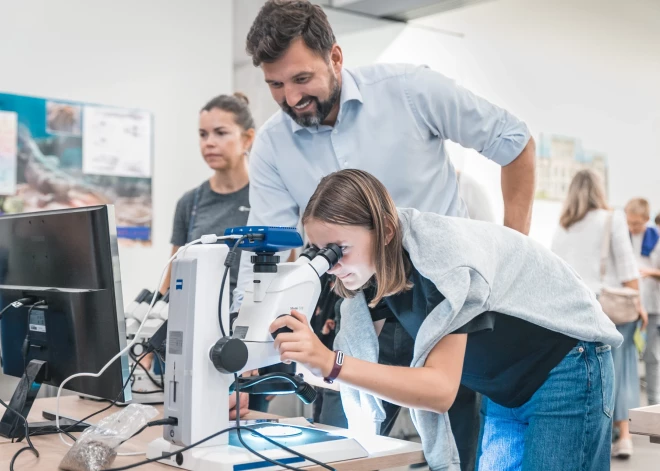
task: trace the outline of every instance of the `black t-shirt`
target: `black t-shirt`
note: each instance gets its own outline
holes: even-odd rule
[[[550,372],[576,344],[577,340],[518,318],[488,310],[452,333],[467,333],[468,337],[461,382],[464,386],[481,393],[500,405],[511,408],[524,405],[545,381]],[[412,289],[396,295],[384,298],[375,308],[371,309],[372,320],[395,317],[414,339],[420,327],[429,313],[445,299],[432,282],[423,276],[413,267],[409,278],[413,285]],[[373,287],[365,290],[366,299],[372,299],[374,294]]]

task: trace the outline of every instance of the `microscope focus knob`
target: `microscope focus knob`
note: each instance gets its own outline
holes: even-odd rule
[[[218,371],[225,374],[229,374],[238,372],[246,365],[248,358],[248,350],[244,342],[239,339],[228,337],[223,337],[213,346],[209,353],[210,359]]]

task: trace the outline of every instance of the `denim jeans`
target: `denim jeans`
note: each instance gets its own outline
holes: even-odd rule
[[[449,411],[449,416],[453,434],[457,445],[461,462],[461,471],[473,471],[475,466],[477,446],[479,435],[479,413],[480,395],[466,388],[461,386],[456,399]],[[387,321],[384,325],[379,337],[379,363],[388,365],[403,366],[409,366],[413,358],[414,341],[399,322]],[[344,414],[339,393],[335,391],[326,389],[323,393],[322,407],[320,413],[320,423],[346,428],[347,420]],[[381,425],[380,434],[388,436],[400,411],[400,406],[383,401],[383,406],[386,413],[386,419]]]
[[[482,404],[482,426],[477,462],[479,471],[506,471],[513,470],[536,471],[598,471],[610,469],[611,432],[614,401],[614,370],[610,346],[592,342],[579,342],[550,373],[546,381],[523,406],[516,408],[507,408],[494,403],[484,396]]]

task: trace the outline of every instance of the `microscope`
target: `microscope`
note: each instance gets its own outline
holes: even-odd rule
[[[250,226],[227,229],[225,235],[241,236],[238,242],[231,240],[223,244],[205,244],[190,246],[173,261],[170,291],[166,352],[164,417],[176,419],[177,424],[164,426],[163,437],[149,443],[147,458],[157,458],[167,453],[177,454],[160,462],[172,466],[195,471],[217,470],[282,469],[254,455],[243,446],[239,439],[268,458],[297,467],[313,465],[310,461],[289,453],[248,431],[242,431],[239,438],[235,430],[217,436],[196,447],[177,453],[181,449],[235,424],[229,417],[228,405],[230,390],[234,386],[234,375],[275,364],[280,363],[279,353],[274,347],[274,339],[280,332],[270,333],[270,325],[278,317],[297,310],[309,317],[313,314],[321,291],[320,277],[338,262],[342,254],[339,247],[332,245],[322,249],[308,248],[295,262],[281,263],[277,253],[302,246],[302,239],[295,228]],[[316,428],[312,424],[283,426],[283,419],[278,423],[254,423],[254,430],[267,435],[285,446],[314,459],[326,463],[366,457],[368,453],[356,440]],[[225,260],[234,242],[241,251],[250,252],[254,276],[253,282],[246,290],[240,312],[236,318],[230,320],[228,283],[222,283]],[[315,391],[299,379],[296,394],[305,402],[313,402]]]

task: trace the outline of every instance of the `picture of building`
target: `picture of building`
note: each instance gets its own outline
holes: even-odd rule
[[[584,150],[579,138],[547,134],[541,134],[537,146],[536,179],[536,199],[563,201],[573,176],[579,171],[585,169],[590,169],[597,173],[602,179],[607,193],[608,189],[608,173],[606,156],[602,153]]]

